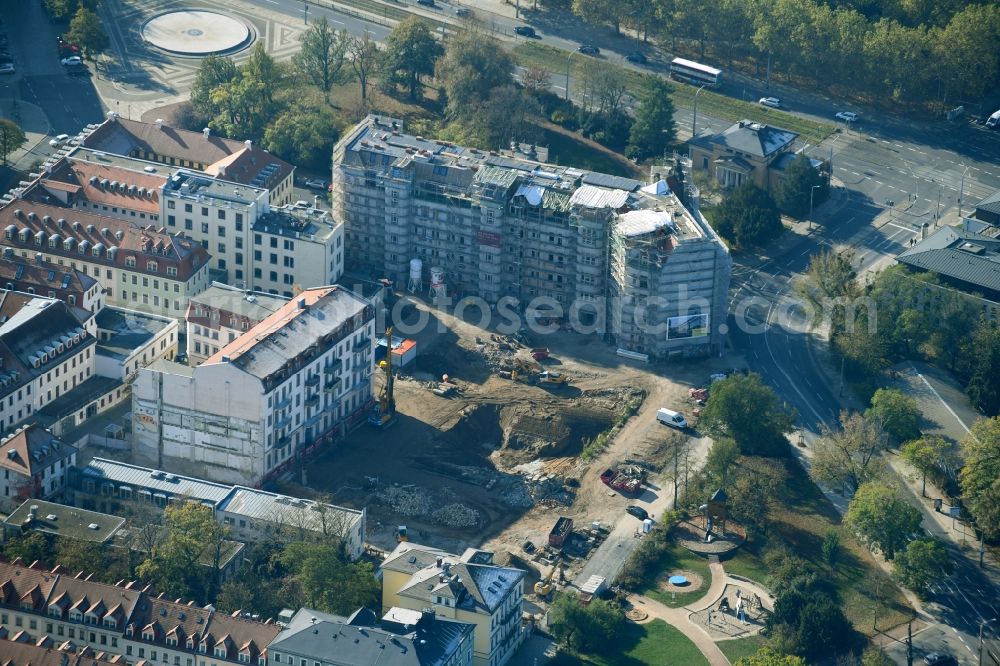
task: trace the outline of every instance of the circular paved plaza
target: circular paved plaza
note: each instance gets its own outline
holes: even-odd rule
[[[252,39],[252,34],[248,25],[235,18],[211,11],[191,10],[179,10],[161,14],[150,19],[142,25],[141,34],[148,43],[166,51],[177,54],[196,57],[231,52],[248,44]]]

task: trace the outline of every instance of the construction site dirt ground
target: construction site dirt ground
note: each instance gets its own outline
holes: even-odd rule
[[[686,436],[655,421],[656,408],[667,407],[683,412],[698,431],[687,389],[706,384],[711,373],[743,365],[735,355],[648,366],[619,356],[596,336],[563,332],[553,335],[532,335],[530,343],[550,348],[552,358],[546,368],[567,375],[570,386],[544,387],[511,381],[494,372],[499,358],[512,355],[491,341],[491,332],[415,300],[414,308],[430,316],[423,330],[406,336],[418,341],[418,359],[395,383],[396,423],[382,431],[364,424],[304,468],[303,480],[307,488],[289,488],[289,492],[323,493],[334,503],[368,510],[368,542],[388,550],[395,546],[395,528],[405,524],[410,540],[460,552],[468,546],[525,556],[520,547],[528,540],[541,546],[559,515],[571,516],[578,526],[597,521],[609,526],[627,517],[624,509],[632,500],[612,493],[599,479],[600,472],[628,457],[666,464],[672,439]],[[638,413],[625,423],[607,449],[588,462],[579,457],[584,444],[612,426],[631,398],[643,397]],[[460,389],[447,398],[430,391],[445,373]],[[530,349],[520,348],[516,356],[528,359]],[[382,374],[377,373],[375,391],[381,390]]]

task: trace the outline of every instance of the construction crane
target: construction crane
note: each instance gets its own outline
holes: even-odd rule
[[[546,598],[552,593],[552,580],[556,575],[561,568],[562,562],[560,561],[554,564],[545,578],[535,583],[534,588],[535,594],[540,597]]]
[[[386,354],[385,359],[379,362],[379,367],[385,374],[385,380],[377,402],[369,416],[369,423],[379,428],[385,428],[395,423],[395,404],[393,392],[393,386],[394,378],[392,368],[392,326],[386,328]]]

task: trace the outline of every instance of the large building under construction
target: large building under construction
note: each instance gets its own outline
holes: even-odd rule
[[[415,292],[430,290],[433,296],[447,294],[453,303],[463,296],[476,296],[517,315],[555,321],[600,334],[624,352],[656,358],[707,353],[722,349],[731,263],[728,249],[695,208],[687,209],[657,172],[650,183],[538,161],[534,147],[522,146],[503,153],[481,151],[404,133],[401,121],[371,115],[348,132],[334,149],[333,214],[345,223],[347,269],[391,279]]]

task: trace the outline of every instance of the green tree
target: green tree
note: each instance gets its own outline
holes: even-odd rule
[[[835,530],[831,529],[826,532],[821,547],[821,553],[824,563],[831,566],[834,564],[839,550],[839,533]]]
[[[773,648],[769,646],[764,646],[758,650],[755,654],[740,658],[735,664],[735,666],[807,666],[806,661],[798,656],[781,654]]]
[[[788,215],[802,220],[810,213],[810,200],[814,207],[825,201],[829,193],[829,181],[818,169],[812,165],[811,160],[805,153],[799,153],[784,170],[784,176],[776,188],[775,200],[779,208]],[[813,187],[817,188],[814,192]]]
[[[840,607],[825,590],[815,585],[804,585],[800,583],[783,588],[775,603],[774,611],[768,619],[767,624],[774,638],[774,643],[781,652],[792,652],[805,658],[811,663],[847,650],[852,643],[853,630]]]
[[[53,20],[60,21],[64,21],[70,19],[82,7],[92,10],[96,10],[99,4],[99,0],[43,0],[43,7]]]
[[[25,134],[21,128],[14,122],[8,119],[0,119],[0,153],[2,153],[3,165],[7,164],[8,155],[21,147],[27,139]]]
[[[595,25],[613,25],[617,34],[620,30],[621,23],[625,15],[622,6],[628,3],[618,0],[572,0],[572,12],[584,20]]]
[[[190,97],[192,108],[197,115],[204,119],[211,119],[218,113],[218,109],[212,101],[212,94],[216,89],[225,87],[239,76],[239,70],[231,59],[215,55],[210,55],[202,60],[191,88]]]
[[[787,441],[783,435],[792,431],[792,416],[784,410],[773,390],[763,382],[759,375],[751,373],[746,375],[736,374],[713,383],[708,402],[702,412],[700,422],[707,432],[716,437],[728,437],[734,440],[744,455],[785,455],[787,451]]]
[[[97,579],[108,584],[128,577],[127,567],[125,563],[126,554],[117,549],[112,549],[106,545],[67,537],[56,539],[54,561],[65,568],[72,575],[82,572],[89,574],[94,574]]]
[[[859,414],[842,412],[840,429],[835,431],[824,426],[822,437],[815,443],[810,473],[814,481],[820,482],[831,488],[839,488],[849,494],[857,490],[861,485],[879,477],[885,469],[882,454],[888,449],[888,441],[879,423],[865,418]]]
[[[342,129],[340,120],[331,110],[319,105],[302,104],[291,107],[276,117],[264,132],[263,146],[269,151],[294,164],[310,167],[325,171],[329,170],[332,157],[332,148],[339,136]]]
[[[951,456],[951,444],[939,436],[926,436],[907,442],[901,449],[901,457],[920,471],[922,476],[922,496],[926,496],[926,481],[929,474],[933,475],[944,470],[946,463]]]
[[[963,366],[969,377],[966,387],[966,392],[972,402],[987,415],[997,415],[1000,411],[1000,325],[983,318],[976,327],[971,344],[967,345],[967,350],[963,355]]]
[[[228,83],[214,87],[210,93],[210,107],[214,112],[209,126],[227,136],[246,138],[256,141],[262,140],[265,129],[284,106],[277,98],[277,94],[284,89],[287,80],[284,75],[284,69],[265,51],[263,43],[258,41],[248,60],[239,66],[237,76]]]
[[[367,98],[369,82],[379,63],[381,52],[376,42],[372,39],[366,30],[363,35],[350,38],[348,49],[349,64],[352,68],[361,88],[361,102],[366,102]]]
[[[898,581],[921,597],[926,596],[932,583],[939,579],[942,573],[951,574],[953,567],[950,556],[944,544],[939,540],[931,538],[911,540],[902,551],[897,553],[893,563],[893,574]]]
[[[469,120],[469,126],[478,130],[486,145],[495,148],[503,148],[509,145],[512,141],[525,142],[537,141],[538,133],[533,123],[541,114],[537,101],[523,90],[512,85],[505,85],[492,90],[488,99],[474,119]]]
[[[375,607],[378,603],[380,588],[372,564],[362,561],[352,562],[348,560],[339,544],[295,542],[286,546],[278,558],[290,575],[285,588],[297,590],[303,598],[292,600],[320,610],[346,615],[360,607]]]
[[[731,477],[732,471],[737,462],[740,453],[739,448],[734,440],[730,438],[716,438],[711,445],[706,458],[705,470],[715,485],[720,486],[727,486]]]
[[[346,30],[337,30],[331,27],[325,15],[312,22],[307,30],[300,36],[301,50],[292,57],[292,64],[299,73],[323,91],[328,92],[334,85],[343,79],[349,64],[347,56],[350,36]]]
[[[226,529],[217,523],[213,517],[211,509],[195,502],[183,502],[167,506],[164,515],[164,533],[146,558],[137,568],[137,574],[171,597],[181,597],[201,600],[214,598],[218,588],[218,570],[226,536]]]
[[[422,95],[421,77],[433,75],[436,62],[444,50],[434,37],[428,24],[416,17],[410,17],[396,25],[386,39],[381,64],[382,73],[381,82],[389,91],[399,86],[406,88],[410,100],[419,100]]]
[[[460,33],[448,39],[443,55],[435,64],[435,77],[446,94],[446,113],[451,118],[466,118],[475,113],[495,89],[512,84],[515,65],[512,55],[495,39],[474,31]]]
[[[667,149],[676,141],[676,124],[673,119],[675,110],[670,95],[672,88],[670,83],[660,77],[648,75],[643,77],[643,82],[640,94],[640,100],[629,135],[629,153],[640,159],[666,154]]]
[[[731,515],[752,531],[765,536],[770,526],[772,512],[779,501],[779,493],[787,477],[787,473],[781,460],[753,457],[741,457],[730,482],[726,488],[729,498],[729,510]]]
[[[47,563],[51,558],[52,553],[49,541],[42,532],[32,531],[26,534],[22,534],[9,539],[3,547],[3,555],[8,560],[20,558],[27,566],[36,561]]]
[[[581,605],[574,595],[566,593],[559,593],[550,610],[550,626],[556,639],[572,650],[582,652],[597,652],[607,650],[615,643],[624,627],[625,621],[620,609],[608,601],[596,599],[585,606]]]
[[[895,662],[887,655],[881,647],[872,645],[865,649],[861,658],[861,666],[895,666]]]
[[[869,549],[881,551],[886,560],[892,560],[920,529],[920,512],[901,497],[898,489],[880,481],[872,481],[862,485],[855,494],[848,507],[845,517],[845,521]]]
[[[82,50],[84,55],[88,57],[105,50],[109,44],[109,38],[100,19],[95,12],[81,5],[74,15],[69,25],[69,29],[64,38],[69,42],[78,45]]]
[[[880,423],[883,430],[893,443],[898,444],[914,439],[920,436],[919,424],[920,420],[920,411],[915,400],[898,389],[892,388],[877,389],[871,400],[871,406],[865,411],[865,418],[870,421]]]
[[[713,218],[715,228],[736,247],[743,249],[762,245],[780,236],[784,230],[777,207],[771,196],[750,181],[746,181],[727,195],[719,206],[715,208]]]
[[[846,252],[823,251],[810,257],[810,262],[803,279],[796,283],[796,291],[810,306],[814,314],[812,325],[817,326],[828,323],[830,327],[830,335],[832,339],[845,331],[847,315],[853,308],[852,303],[860,293],[856,280],[857,276],[853,266],[853,254]]]
[[[965,462],[960,473],[960,484],[965,502],[978,527],[989,538],[1000,536],[1000,417],[978,420],[973,426],[970,433],[962,443],[961,448]]]

